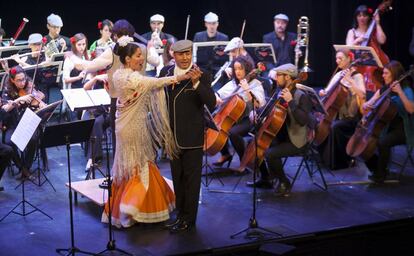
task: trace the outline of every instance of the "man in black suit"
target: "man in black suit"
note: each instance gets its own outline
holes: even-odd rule
[[[175,140],[180,151],[176,157],[170,161],[172,176],[176,198],[177,218],[175,221],[166,225],[172,233],[189,230],[195,225],[196,221],[200,188],[203,151],[204,137],[204,104],[211,110],[216,106],[216,99],[213,91],[210,86],[211,81],[211,77],[192,64],[192,42],[189,40],[180,40],[171,46],[176,64],[164,67],[160,73],[160,77],[174,75],[178,75],[188,73],[192,79],[183,81],[173,86],[166,87],[167,100],[170,118],[170,124],[174,134]]]
[[[207,47],[202,47],[198,48],[197,57],[197,63],[199,66],[212,74],[215,74],[225,62],[227,58],[226,57],[224,51],[223,52],[224,47],[218,47],[209,46]],[[200,42],[223,41],[228,41],[229,39],[227,35],[218,31],[217,29],[219,25],[218,16],[214,13],[210,12],[204,16],[204,22],[206,29],[205,31],[197,32],[194,36],[193,42]]]
[[[272,43],[275,53],[277,62],[276,66],[278,66],[289,63],[295,63],[295,48],[297,36],[296,33],[288,32],[286,30],[289,20],[288,16],[284,14],[278,14],[274,16],[274,31],[264,35],[263,38],[263,43]]]

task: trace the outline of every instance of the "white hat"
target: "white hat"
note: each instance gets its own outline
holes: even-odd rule
[[[150,22],[154,22],[157,21],[161,22],[165,22],[165,20],[164,16],[163,16],[159,14],[156,14],[150,17]]]
[[[233,50],[236,49],[243,47],[244,43],[242,39],[238,37],[235,37],[231,39],[231,40],[226,46],[224,50],[224,52],[228,52]]]
[[[63,24],[62,20],[60,16],[52,13],[53,14],[51,14],[47,17],[47,21],[49,25],[53,26],[62,27],[63,25]]]
[[[296,78],[298,74],[298,71],[296,66],[290,63],[276,67],[278,68],[272,69],[278,73],[283,74],[285,74],[291,76],[292,78]]]
[[[212,12],[210,12],[206,14],[204,18],[204,21],[207,22],[213,23],[214,22],[218,22],[218,16],[214,13]]]
[[[278,19],[280,20],[284,20],[288,22],[289,20],[288,16],[284,14],[280,13],[281,14],[278,14],[274,16],[274,20]]]
[[[42,35],[38,33],[33,33],[35,34],[31,34],[28,39],[28,44],[35,44],[42,43],[42,39],[43,39]]]

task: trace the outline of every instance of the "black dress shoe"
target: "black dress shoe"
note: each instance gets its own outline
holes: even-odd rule
[[[173,233],[177,233],[190,231],[193,227],[194,225],[188,221],[182,220],[175,225],[170,228],[170,232]]]
[[[181,220],[180,218],[176,218],[175,220],[171,221],[168,222],[164,224],[164,228],[169,229],[178,224]]]
[[[273,186],[272,182],[266,179],[260,179],[255,182],[256,187],[259,188],[269,189],[273,188]],[[250,187],[253,187],[254,185],[254,183],[250,181],[246,182],[246,185]]]
[[[372,174],[374,175],[370,175],[369,174],[368,179],[374,182],[375,183],[380,184],[384,183],[385,179],[385,175]]]
[[[233,157],[232,155],[225,155],[221,157],[217,162],[213,163],[214,166],[218,166],[219,167],[223,165],[224,163],[228,162],[227,167],[228,169],[232,161]]]
[[[291,185],[289,181],[280,181],[276,189],[275,194],[277,196],[285,196],[285,197],[289,196],[291,188]]]

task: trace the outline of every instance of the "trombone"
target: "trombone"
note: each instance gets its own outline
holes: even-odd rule
[[[20,57],[19,58],[27,56],[34,54],[41,53],[45,52],[45,50],[41,50],[41,51],[28,52],[23,54],[16,54],[8,57],[2,58],[0,58],[0,61],[5,61],[13,59],[16,57]]]
[[[312,70],[309,66],[308,58],[309,46],[309,32],[310,28],[309,24],[309,20],[307,16],[301,16],[298,23],[297,28],[297,38],[295,48],[295,66],[299,69],[298,64],[299,66],[299,56],[300,58],[302,52],[301,48],[305,48],[304,66],[300,69],[300,72],[312,72]]]

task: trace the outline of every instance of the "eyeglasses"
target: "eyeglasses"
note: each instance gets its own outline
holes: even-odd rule
[[[20,79],[16,79],[13,81],[20,83],[25,82],[26,81],[26,77]]]

